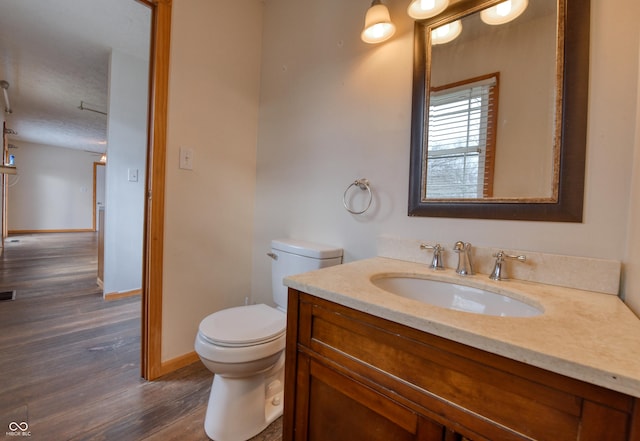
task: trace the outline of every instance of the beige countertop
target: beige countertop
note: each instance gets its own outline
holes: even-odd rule
[[[531,282],[511,280],[497,282],[490,280],[486,274],[462,277],[449,268],[444,271],[433,271],[423,264],[381,257],[376,257],[288,277],[283,281],[287,286],[339,304],[486,351],[640,398],[640,319],[616,296]],[[372,284],[370,280],[383,274],[409,276],[449,282],[475,287],[516,298],[544,310],[543,314],[532,317],[497,317],[445,309],[389,293]]]

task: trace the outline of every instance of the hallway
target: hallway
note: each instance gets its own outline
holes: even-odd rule
[[[51,441],[72,440],[208,440],[202,427],[210,388],[211,374],[201,363],[196,363],[152,382],[147,382],[140,378],[140,296],[105,302],[96,283],[97,259],[97,237],[95,233],[49,233],[8,237],[0,264],[0,291],[16,290],[16,300],[0,301],[0,433],[16,429],[16,423],[28,428],[30,439]],[[265,441],[280,440],[279,425],[274,425],[254,439]]]

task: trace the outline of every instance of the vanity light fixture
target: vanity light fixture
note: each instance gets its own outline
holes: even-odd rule
[[[367,43],[380,43],[390,38],[395,32],[395,25],[391,22],[388,8],[378,0],[373,0],[370,7],[366,13],[364,29],[361,34],[361,39]]]
[[[456,21],[443,25],[431,31],[431,44],[433,45],[444,44],[450,42],[459,36],[462,31],[462,25],[460,20],[456,20]]]
[[[446,9],[449,4],[449,0],[412,0],[408,8],[407,12],[410,17],[417,20],[424,19],[435,16]]]
[[[507,23],[513,20],[522,14],[526,9],[528,5],[528,0],[508,0],[481,11],[480,14],[481,20],[487,24],[492,25],[499,25]]]

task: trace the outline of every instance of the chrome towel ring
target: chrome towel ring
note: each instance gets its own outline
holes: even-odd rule
[[[343,204],[346,210],[351,213],[357,215],[363,214],[370,208],[372,201],[372,192],[367,178],[361,178],[356,180],[348,186],[343,195]],[[353,187],[357,187],[362,190],[368,192],[368,201],[365,208],[363,210],[359,211],[352,209],[347,202],[347,195],[349,190]]]

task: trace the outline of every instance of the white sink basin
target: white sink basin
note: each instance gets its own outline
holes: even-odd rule
[[[542,314],[543,311],[526,303],[507,296],[476,288],[450,283],[419,278],[400,276],[386,276],[372,279],[374,285],[392,294],[413,299],[439,307],[472,313],[505,317],[530,317]]]

